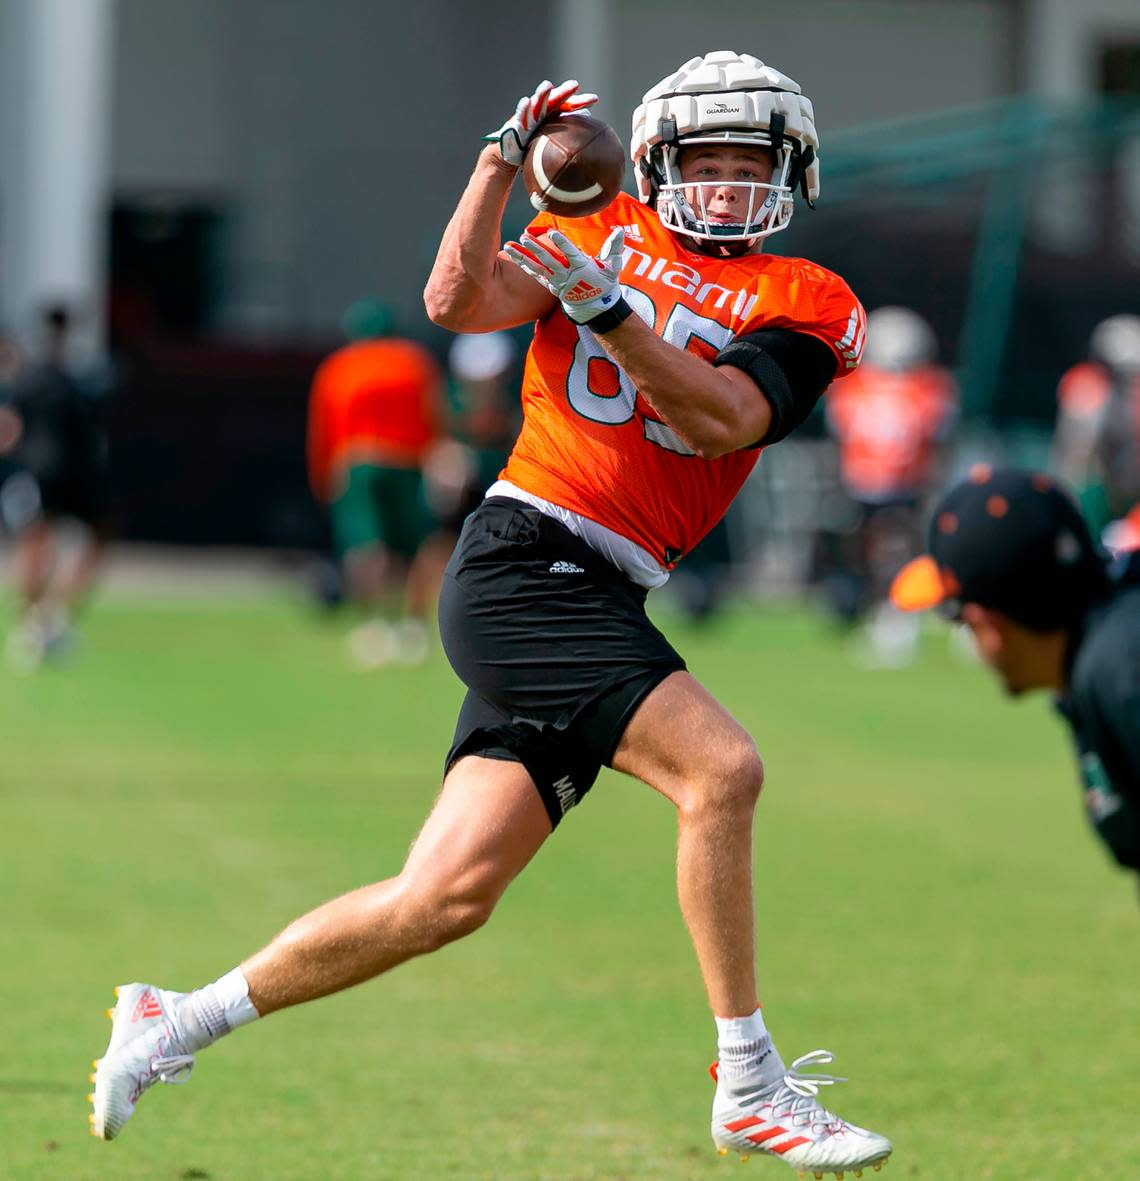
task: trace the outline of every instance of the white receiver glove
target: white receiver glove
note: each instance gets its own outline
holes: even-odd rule
[[[527,147],[541,124],[546,120],[563,112],[584,110],[598,101],[598,95],[577,93],[579,84],[576,80],[568,80],[556,87],[547,79],[537,87],[533,95],[520,98],[514,114],[496,131],[483,136],[484,141],[497,142],[504,161],[517,168],[522,165]]]
[[[624,304],[620,281],[624,243],[624,228],[619,226],[610,233],[596,258],[585,252],[558,230],[549,231],[545,243],[525,233],[520,242],[507,242],[503,249],[514,263],[544,286],[559,299],[567,316],[577,323],[591,326],[591,322],[603,314],[617,311],[617,305]],[[626,317],[609,315],[604,318],[605,331]]]

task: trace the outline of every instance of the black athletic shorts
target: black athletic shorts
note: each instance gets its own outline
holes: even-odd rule
[[[522,502],[499,497],[486,499],[466,521],[444,576],[438,610],[442,645],[456,673],[468,688],[444,770],[467,753],[521,763],[535,781],[553,825],[590,790],[601,767],[609,764],[630,717],[645,696],[672,672],[686,668],[683,660],[645,615],[646,592],[558,522]]]

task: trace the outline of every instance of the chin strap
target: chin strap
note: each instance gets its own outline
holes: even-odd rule
[[[692,239],[698,252],[714,258],[726,258],[739,257],[749,252],[758,239],[736,240],[729,243],[719,243],[713,240],[705,239]]]

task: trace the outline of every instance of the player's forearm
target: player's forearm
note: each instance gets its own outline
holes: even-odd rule
[[[668,344],[637,316],[631,316],[615,328],[598,337],[609,354],[633,382],[639,393],[674,431],[701,458],[714,458],[761,440],[771,423],[771,408],[755,386],[742,390],[739,379],[733,377],[728,368],[717,368],[693,354]]]
[[[517,170],[503,163],[495,145],[491,145],[480,154],[474,172],[445,231],[424,292],[425,308],[433,322],[455,331],[462,331],[489,301],[505,264],[498,258],[502,217]]]

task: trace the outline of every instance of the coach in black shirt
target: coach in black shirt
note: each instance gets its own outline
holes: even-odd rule
[[[943,498],[930,521],[929,554],[913,561],[897,576],[890,596],[897,606],[910,611],[938,605],[943,613],[970,626],[982,659],[995,670],[1012,696],[1034,689],[1053,689],[1057,708],[1073,730],[1089,819],[1120,865],[1140,872],[1140,553],[1111,564],[1095,545],[1077,508],[1048,475],[978,466]]]

